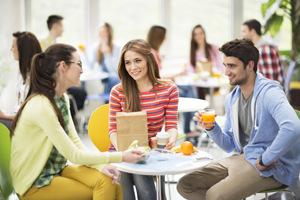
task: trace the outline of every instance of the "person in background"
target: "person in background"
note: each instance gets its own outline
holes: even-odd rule
[[[62,20],[63,22],[63,17],[59,15],[50,15],[47,20],[47,26],[49,31],[49,35],[47,37],[40,40],[40,44],[42,48],[43,52],[44,51],[51,45],[56,43],[56,39],[61,36],[64,30]]]
[[[87,53],[88,59],[90,63],[90,64],[95,70],[95,66],[102,69],[102,71],[106,72],[109,74],[108,78],[103,80],[104,86],[104,93],[110,93],[111,90],[113,86],[121,82],[118,76],[118,64],[120,56],[120,47],[113,42],[114,40],[114,35],[112,26],[108,23],[104,22],[99,25],[97,30],[100,41],[91,46],[91,48]]]
[[[31,62],[34,55],[38,53],[42,52],[39,42],[37,38],[34,34],[26,31],[22,32],[16,32],[12,34],[13,38],[11,50],[15,61],[16,59],[19,63],[19,70],[16,87],[17,97],[17,104],[14,109],[14,114],[4,114],[0,109],[0,122],[7,126],[9,130],[10,129],[12,121],[14,118],[16,113],[21,105],[24,101],[29,89],[29,77],[31,66]]]
[[[47,20],[47,24],[49,31],[49,35],[44,39],[40,40],[40,44],[42,48],[43,52],[44,51],[51,45],[56,43],[56,38],[61,37],[64,30],[63,27],[63,17],[58,15],[50,15]],[[87,95],[85,89],[78,87],[71,87],[66,91],[74,97],[78,110],[80,110],[83,108],[85,99]],[[72,101],[70,101],[71,107],[70,107],[72,118],[75,119],[75,111],[74,106]]]
[[[151,47],[151,50],[156,59],[158,65],[160,70],[162,69],[161,61],[161,57],[159,53],[160,48],[164,41],[166,37],[166,28],[158,25],[153,25],[150,29],[147,36],[147,41]],[[184,127],[184,133],[185,133],[187,137],[186,139],[192,142],[194,146],[197,146],[196,140],[194,138],[196,134],[196,131],[191,131],[190,127],[190,123],[193,117],[194,113],[195,112],[185,112],[183,113]],[[197,98],[195,91],[193,87],[188,85],[184,86],[182,85],[178,85],[179,92],[179,96],[182,97]],[[165,76],[162,78],[174,80],[177,76],[186,75],[186,70],[183,70],[183,71],[177,74],[169,75],[170,76]]]
[[[36,54],[33,59],[30,76],[30,85],[28,94],[24,102],[17,113],[12,125],[11,133],[12,143],[10,167],[10,172],[12,177],[13,187],[20,200],[42,199],[45,200],[60,199],[69,200],[80,200],[91,199],[98,200],[102,199],[113,200],[122,200],[122,189],[117,182],[121,174],[115,167],[107,163],[114,163],[127,162],[134,163],[141,159],[141,151],[132,150],[123,152],[110,153],[106,152],[91,152],[84,146],[77,134],[70,114],[68,96],[65,92],[69,87],[80,84],[80,74],[83,72],[80,58],[75,48],[69,45],[61,44],[54,44],[47,48],[45,53]],[[67,164],[67,160],[74,164]]]
[[[161,45],[162,45],[166,37],[166,31],[167,31],[165,27],[157,25],[153,25],[148,32],[147,38],[146,42],[147,41],[151,47],[151,50],[156,59],[158,65],[160,70],[162,69],[161,62],[161,57],[159,53]]]
[[[164,80],[160,78],[158,65],[149,45],[146,41],[140,39],[129,41],[123,48],[121,54],[118,70],[118,74],[122,82],[114,86],[110,95],[109,112],[109,135],[112,143],[109,149],[110,151],[117,150],[117,135],[116,112],[130,112],[145,111],[147,112],[148,134],[148,138],[155,137],[157,133],[161,131],[164,124],[165,124],[165,131],[169,133],[170,137],[169,141],[166,145],[166,149],[170,149],[175,146],[178,135],[177,126],[178,104],[178,90],[176,85],[169,80]],[[124,200],[134,200],[135,198],[133,187],[133,180],[136,187],[138,199],[143,200],[156,200],[156,195],[153,176],[139,175],[121,172],[121,176],[120,183],[123,189]]]
[[[223,62],[225,67],[225,73],[229,78],[230,85],[236,86],[233,90],[226,98],[225,102],[226,118],[223,131],[217,123],[213,126],[206,126],[202,125],[201,111],[195,114],[194,120],[200,125],[207,130],[208,134],[215,143],[221,148],[228,153],[237,150],[235,155],[212,162],[203,168],[182,177],[179,181],[177,187],[178,192],[185,198],[191,200],[219,199],[234,200],[245,199],[255,193],[265,190],[275,189],[285,185],[290,186],[296,186],[299,184],[300,156],[299,152],[300,150],[300,122],[294,110],[289,103],[279,83],[263,77],[257,71],[257,66],[259,58],[259,53],[257,49],[251,41],[247,39],[240,40],[236,39],[226,43],[220,49],[224,56]]]
[[[193,28],[192,32],[190,50],[190,56],[189,63],[187,67],[188,71],[187,73],[190,74],[195,73],[196,69],[196,62],[199,61],[211,61],[212,63],[213,70],[215,70],[222,73],[223,71],[223,66],[222,64],[221,55],[218,50],[218,46],[214,44],[207,43],[205,31],[202,26],[199,24]],[[198,97],[201,99],[205,99],[205,95],[209,93],[207,88],[198,88]]]
[[[246,38],[251,40],[255,45],[258,48],[260,56],[259,58],[258,67],[259,72],[263,74],[266,78],[279,81],[279,82],[282,86],[284,82],[284,66],[279,53],[275,45],[271,44],[268,40],[261,36],[261,24],[256,20],[254,18],[243,23],[242,27],[241,28],[241,34],[243,38]]]

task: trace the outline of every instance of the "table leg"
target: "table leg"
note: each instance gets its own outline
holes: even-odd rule
[[[165,188],[164,186],[165,182],[164,184],[165,180],[164,182],[164,176],[158,175],[156,177],[156,185],[157,183],[156,187],[157,185],[156,192],[156,196],[157,198],[155,199],[159,200],[163,200],[167,199],[165,197],[165,191],[164,187]]]

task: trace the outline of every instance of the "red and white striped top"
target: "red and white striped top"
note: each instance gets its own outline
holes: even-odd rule
[[[177,129],[178,109],[178,102],[179,94],[177,86],[172,82],[170,82],[165,85],[158,85],[154,88],[157,94],[157,99],[153,89],[146,92],[140,92],[139,94],[141,106],[142,110],[147,112],[148,138],[156,136],[157,132],[160,132],[165,122],[165,130],[167,131],[168,129],[175,128]],[[109,116],[109,134],[117,132],[116,117],[116,112],[124,112],[125,97],[120,83],[113,87],[110,95]],[[112,143],[108,150],[115,149]]]

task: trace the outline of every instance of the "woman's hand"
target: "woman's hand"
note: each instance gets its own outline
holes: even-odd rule
[[[120,173],[115,166],[109,164],[107,165],[102,169],[101,173],[102,173],[112,178],[113,180],[112,179],[112,184],[113,184],[119,180],[121,174]]]
[[[201,111],[200,109],[198,112],[196,112],[194,117],[193,118],[194,121],[197,121],[197,125],[198,125],[204,128],[209,131],[213,129],[215,126],[216,125],[210,125],[204,126],[202,122]]]
[[[168,143],[166,144],[165,149],[170,150],[172,149],[170,148],[173,148],[175,146],[176,142],[176,140],[174,141],[170,139]]]
[[[124,151],[122,154],[122,161],[124,162],[131,163],[135,163],[142,159],[143,157],[141,156],[142,152],[138,150],[132,149],[131,149]]]

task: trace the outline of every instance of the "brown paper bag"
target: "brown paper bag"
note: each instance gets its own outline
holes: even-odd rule
[[[124,112],[120,112],[116,113],[117,129],[117,139],[118,151],[122,151],[127,150],[130,145],[134,140],[138,140],[138,146],[148,146],[148,136],[147,119],[147,115],[146,111],[141,111],[137,112],[132,112],[128,113]]]
[[[196,67],[195,72],[198,73],[203,72],[201,71],[206,71],[210,72],[210,76],[214,75],[213,74],[212,67],[212,62],[210,61],[197,61],[196,63]]]

